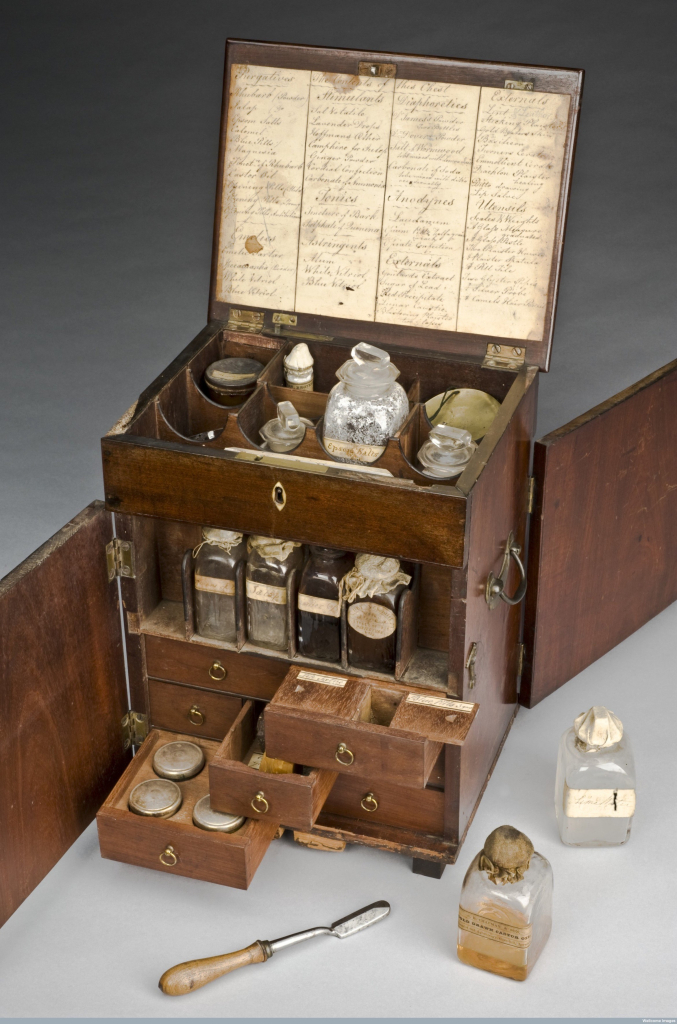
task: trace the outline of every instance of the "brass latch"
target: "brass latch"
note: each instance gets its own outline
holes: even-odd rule
[[[477,681],[476,674],[476,662],[478,647],[478,642],[473,642],[470,647],[465,666],[468,672],[468,685],[469,689],[473,689],[475,686]]]
[[[123,749],[126,751],[132,746],[139,747],[147,736],[149,731],[148,719],[146,715],[130,710],[125,715],[122,720]]]
[[[482,366],[486,367],[513,370],[518,369],[525,363],[526,355],[526,348],[519,346],[502,345],[489,342]]]
[[[296,326],[298,321],[297,315],[277,312],[272,314],[272,321],[274,325],[279,325]]]
[[[506,79],[504,85],[505,89],[528,91],[534,91],[534,80],[524,80]]]
[[[135,578],[135,563],[133,542],[115,538],[106,545],[106,554],[108,579],[111,583],[116,577]]]
[[[384,63],[380,63],[365,61],[361,61],[358,65],[358,74],[361,76],[384,78],[395,78],[397,69],[396,64]]]
[[[245,333],[260,334],[264,325],[264,313],[246,310],[242,310],[231,308],[229,314],[229,318],[226,327],[227,330]]]

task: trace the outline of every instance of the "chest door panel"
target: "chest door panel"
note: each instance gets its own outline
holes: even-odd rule
[[[525,654],[520,701],[530,708],[611,649],[677,598],[677,359],[594,409],[535,443],[534,459],[536,502],[532,519],[525,618]]]

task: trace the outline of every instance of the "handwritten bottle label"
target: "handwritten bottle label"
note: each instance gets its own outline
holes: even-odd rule
[[[375,462],[384,452],[385,446],[361,444],[329,438],[325,436],[323,442],[326,449],[331,455],[341,458],[345,458],[360,462],[369,463]]]
[[[371,639],[384,639],[395,632],[397,625],[397,617],[392,610],[382,605],[370,602],[360,602],[349,607],[347,615],[349,625],[357,632]]]
[[[284,605],[287,603],[287,595],[286,588],[267,585],[249,580],[246,580],[246,594],[249,599],[273,604]]]
[[[532,938],[532,925],[518,926],[510,925],[493,919],[478,915],[459,907],[458,924],[459,929],[484,937],[493,941],[523,949],[529,948]]]
[[[199,591],[231,596],[235,595],[235,584],[234,580],[215,578],[202,575],[195,573],[195,589]]]
[[[320,598],[300,593],[298,596],[298,606],[299,610],[311,613],[338,618],[340,614],[340,608],[339,601]]]
[[[422,694],[410,693],[406,697],[406,702],[416,704],[440,708],[450,711],[455,711],[465,713],[471,713],[475,707],[474,703],[461,701]]]
[[[579,818],[595,818],[600,817],[629,818],[634,815],[636,799],[634,789],[578,789],[570,788],[565,783],[563,804],[565,816]]]

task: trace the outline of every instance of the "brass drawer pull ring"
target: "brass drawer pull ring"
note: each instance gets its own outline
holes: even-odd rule
[[[188,718],[193,724],[201,726],[205,721],[205,715],[195,703],[190,709],[188,713]]]
[[[167,867],[174,867],[178,862],[178,857],[172,845],[168,845],[164,851],[159,855],[159,859],[162,864]]]
[[[251,807],[258,813],[264,814],[268,812],[269,808],[269,804],[264,795],[263,791],[258,791],[251,802]]]
[[[335,755],[335,759],[341,764],[345,766],[352,765],[354,761],[354,755],[347,747],[344,743],[340,743],[337,748]]]
[[[375,812],[378,808],[378,802],[372,792],[368,792],[361,800],[361,807],[368,812]]]
[[[220,661],[215,660],[208,671],[209,677],[214,681],[222,681],[227,675],[227,671]]]
[[[485,598],[490,609],[496,608],[501,600],[511,606],[519,604],[525,596],[527,584],[525,568],[520,558],[521,548],[515,542],[514,536],[511,530],[506,543],[501,569],[497,577],[490,572],[486,583]],[[515,594],[511,597],[505,593],[505,584],[507,579],[511,557],[516,562],[520,576],[520,581]]]

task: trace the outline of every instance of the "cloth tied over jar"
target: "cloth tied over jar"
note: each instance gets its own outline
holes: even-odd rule
[[[400,584],[408,585],[412,577],[400,571],[400,563],[398,559],[384,557],[371,554],[361,554],[356,557],[354,568],[342,579],[340,589],[340,599],[344,600],[349,604],[358,598],[374,597],[375,595],[388,593]]]
[[[202,541],[193,550],[193,557],[196,558],[201,548],[206,544],[218,547],[230,554],[233,548],[240,544],[243,538],[243,533],[239,532],[207,527],[202,528]]]
[[[247,546],[249,553],[253,550],[257,551],[264,559],[276,559],[281,562],[287,561],[286,560],[294,549],[302,546],[300,542],[287,541],[263,536],[249,536]]]

